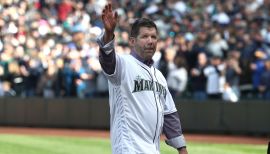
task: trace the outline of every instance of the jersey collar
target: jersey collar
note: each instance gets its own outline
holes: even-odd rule
[[[141,62],[150,67],[152,66],[154,62],[153,59],[145,60],[136,53],[136,51],[132,50],[131,53],[132,56]]]

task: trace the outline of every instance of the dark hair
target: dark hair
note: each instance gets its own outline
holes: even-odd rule
[[[156,24],[151,20],[146,18],[140,18],[136,20],[135,21],[132,25],[131,28],[130,37],[137,37],[139,35],[139,31],[141,27],[147,27],[152,28],[152,27],[156,29],[157,33],[158,31]]]

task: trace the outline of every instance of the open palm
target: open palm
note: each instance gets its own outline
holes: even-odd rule
[[[102,20],[104,25],[105,31],[110,33],[114,32],[115,27],[116,27],[118,16],[117,12],[113,12],[112,10],[112,6],[111,4],[107,4],[104,8],[102,12]]]

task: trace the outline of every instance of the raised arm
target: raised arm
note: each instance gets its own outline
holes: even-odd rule
[[[102,12],[102,20],[104,27],[105,30],[104,33],[97,38],[97,43],[99,44],[100,48],[99,60],[103,70],[105,70],[103,71],[109,75],[111,75],[115,72],[116,62],[116,57],[114,49],[114,31],[117,24],[118,17],[117,13],[112,11],[112,6],[111,4],[107,4],[104,8]]]
[[[103,38],[104,44],[106,44],[113,40],[114,36],[114,31],[117,24],[118,16],[117,12],[113,12],[112,10],[112,6],[111,4],[107,4],[103,10],[102,13],[102,19],[105,30],[105,33]]]

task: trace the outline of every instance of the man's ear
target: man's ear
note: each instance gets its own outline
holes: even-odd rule
[[[134,48],[135,42],[136,41],[134,37],[130,37],[129,40],[129,44],[132,48],[133,46]]]

